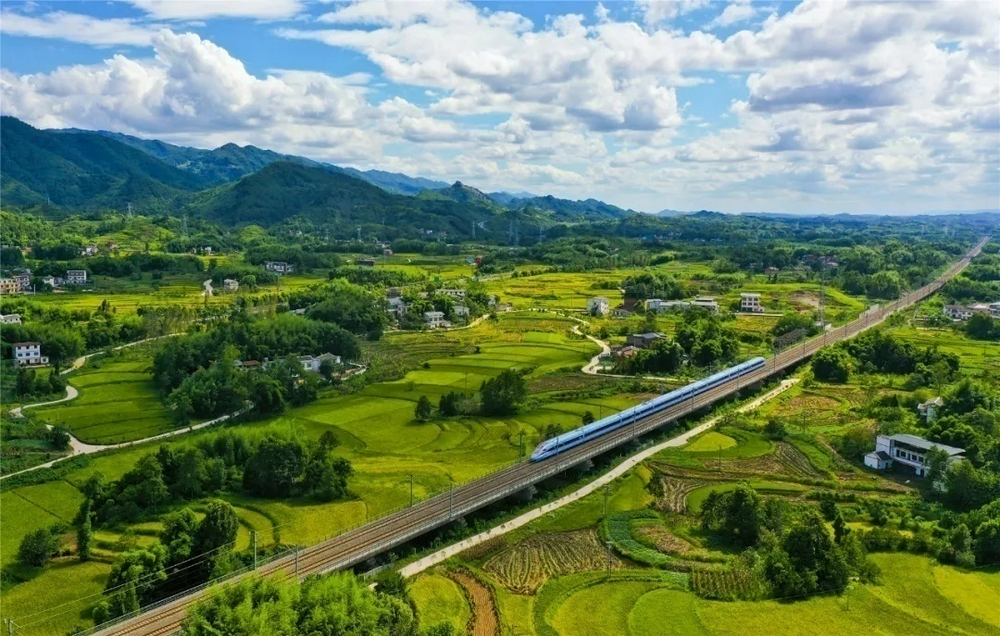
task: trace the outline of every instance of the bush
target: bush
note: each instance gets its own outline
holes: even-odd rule
[[[20,544],[17,555],[18,563],[28,567],[43,567],[57,553],[60,547],[60,540],[58,535],[57,528],[46,528],[33,531],[24,536]]]

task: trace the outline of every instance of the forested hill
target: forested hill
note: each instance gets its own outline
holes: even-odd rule
[[[300,165],[288,162],[277,162],[238,181],[201,194],[187,209],[190,214],[203,217],[227,225],[258,224],[268,226],[296,217],[319,224],[349,225],[364,224],[455,232],[462,235],[470,232],[470,222],[487,219],[482,210],[471,210],[469,205],[442,198],[417,198],[389,193],[360,179],[321,168]]]
[[[151,140],[109,131],[88,131],[76,129],[67,129],[58,132],[77,134],[97,134],[111,138],[143,151],[170,165],[198,175],[215,185],[231,182],[253,173],[275,162],[282,161],[323,168],[364,180],[389,192],[401,194],[416,194],[424,190],[446,186],[443,182],[378,170],[365,171],[320,162],[299,156],[283,154],[249,145],[245,146],[229,143],[213,150],[175,145],[157,140]]]
[[[208,184],[199,176],[166,164],[145,152],[98,134],[65,135],[36,129],[14,118],[5,116],[0,119],[0,154],[3,158],[0,184],[5,204],[18,205],[31,205],[49,201],[57,206],[123,208],[127,202],[171,201],[184,194],[205,188]]]
[[[575,201],[553,197],[549,195],[524,199],[513,199],[507,205],[513,208],[526,208],[551,212],[557,220],[567,222],[586,220],[618,219],[637,213],[632,210],[628,210],[594,199],[589,199]]]

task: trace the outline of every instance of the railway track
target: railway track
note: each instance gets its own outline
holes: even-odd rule
[[[253,571],[232,578],[219,585],[229,585],[248,576],[277,575],[288,577],[301,577],[350,567],[407,542],[416,537],[491,503],[495,502],[576,465],[757,383],[807,358],[824,346],[851,337],[880,322],[889,315],[933,294],[948,280],[964,269],[986,242],[985,238],[959,261],[933,282],[887,305],[870,309],[854,321],[778,353],[769,359],[765,367],[744,377],[738,378],[668,409],[644,418],[550,459],[535,463],[525,461],[507,467],[469,483],[292,554],[274,560]],[[90,633],[100,636],[162,636],[174,633],[179,629],[189,607],[214,589],[210,586],[160,604],[139,615]]]

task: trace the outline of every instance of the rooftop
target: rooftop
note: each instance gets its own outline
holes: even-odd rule
[[[898,442],[903,443],[918,449],[929,450],[934,448],[946,451],[950,455],[959,455],[964,453],[965,449],[950,446],[929,441],[913,435],[907,434],[897,434],[889,436],[889,439]]]

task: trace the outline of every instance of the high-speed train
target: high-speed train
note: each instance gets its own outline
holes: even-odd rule
[[[631,408],[544,441],[538,445],[530,457],[531,461],[539,461],[547,458],[630,424],[636,420],[661,411],[694,397],[731,380],[751,373],[765,366],[765,358],[757,357],[665,394]]]

